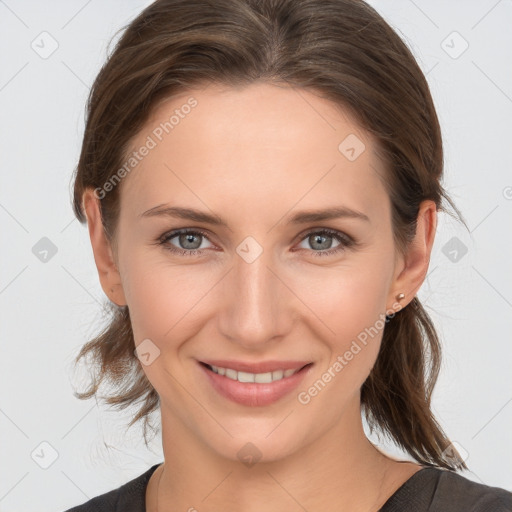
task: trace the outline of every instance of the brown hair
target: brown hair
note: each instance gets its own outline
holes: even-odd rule
[[[86,222],[81,199],[85,189],[102,187],[121,166],[130,148],[130,143],[159,102],[191,87],[214,83],[239,87],[258,81],[304,88],[329,100],[352,115],[376,140],[378,153],[386,165],[385,183],[392,203],[393,232],[398,248],[403,251],[415,233],[420,202],[428,198],[435,202],[438,210],[446,212],[445,201],[462,217],[442,187],[443,151],[440,127],[426,79],[409,49],[385,20],[363,0],[183,0],[157,0],[129,24],[99,73],[90,92],[82,149],[74,178],[74,212],[81,223]],[[430,410],[431,396],[440,368],[440,343],[430,318],[416,297],[385,324],[380,354],[361,390],[361,403],[372,432],[375,426],[420,463],[454,469],[467,467],[451,444]],[[149,414],[159,408],[159,396],[147,379],[134,352],[135,347],[128,308],[110,304],[112,319],[101,333],[83,346],[74,363],[90,354],[97,370],[89,390],[75,395],[83,400],[96,395],[102,382],[109,382],[116,389],[103,399],[109,404],[125,408],[139,400],[143,403],[129,426],[143,418],[145,439]],[[119,185],[102,196],[100,203],[105,233],[114,246],[120,189]]]

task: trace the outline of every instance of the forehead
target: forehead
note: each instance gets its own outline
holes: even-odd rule
[[[253,205],[263,198],[267,205],[275,197],[275,213],[284,208],[288,210],[299,201],[302,208],[318,206],[318,201],[331,204],[340,203],[370,212],[377,209],[386,194],[378,174],[383,174],[382,165],[375,154],[374,142],[347,112],[331,102],[303,89],[259,83],[237,88],[211,84],[203,88],[191,89],[160,103],[132,142],[132,152],[149,146],[122,184],[121,203],[138,212],[161,203],[176,201],[192,201],[200,207],[202,198],[213,206]]]

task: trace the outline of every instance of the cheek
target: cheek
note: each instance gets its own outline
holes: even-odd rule
[[[214,286],[219,277],[212,269],[200,266],[184,268],[183,266],[170,264],[162,255],[153,248],[149,251],[133,249],[130,259],[125,258],[123,269],[123,286],[129,310],[136,345],[148,338],[155,343],[160,350],[173,355],[179,348],[181,343],[192,337],[206,320],[204,314],[208,304],[211,300],[209,292]]]
[[[187,323],[187,318],[195,314],[195,309],[199,304],[201,298],[207,289],[208,282],[204,280],[200,282],[193,280],[177,267],[164,269],[153,268],[149,270],[145,264],[129,272],[129,293],[126,299],[129,307],[136,343],[141,339],[153,337],[159,343],[172,339],[172,335],[175,329],[181,331]]]
[[[145,262],[138,264],[135,257],[127,269],[128,292],[125,297],[129,308],[132,328],[136,347],[140,345],[138,352],[142,362],[141,367],[150,383],[159,394],[164,396],[169,393],[176,397],[180,397],[180,386],[169,375],[178,376],[180,372],[178,355],[182,345],[186,347],[186,340],[193,338],[204,320],[201,316],[201,299],[212,285],[208,286],[208,281],[191,280],[189,276],[177,267],[162,268],[161,264],[149,265]],[[140,354],[150,353],[149,359],[145,363]],[[178,400],[175,405],[186,405],[186,401],[182,403]]]
[[[300,299],[318,318],[325,326],[327,332],[336,337],[343,337],[355,335],[361,330],[374,324],[381,313],[385,312],[390,283],[391,271],[385,262],[369,261],[361,265],[354,265],[336,269],[328,269],[322,274],[303,273],[295,278],[293,288],[300,291]]]
[[[379,261],[377,257],[360,266],[336,270],[315,279],[310,276],[302,276],[300,281],[296,280],[296,289],[305,290],[299,297],[316,316],[317,333],[325,333],[319,339],[329,353],[329,366],[321,370],[330,370],[330,375],[336,374],[335,382],[343,386],[346,392],[350,388],[354,391],[362,385],[374,364],[378,354],[385,322],[386,302],[390,285],[391,269],[389,262]]]
[[[358,404],[360,389],[370,373],[378,356],[385,320],[386,300],[391,279],[392,263],[379,257],[379,253],[365,253],[354,263],[335,270],[331,269],[315,279],[310,276],[301,276],[300,289],[308,291],[301,297],[321,322],[315,321],[315,325],[323,325],[316,330],[317,345],[322,344],[325,357],[321,360],[316,372],[302,385],[297,394],[297,399],[302,410],[311,418],[322,418],[324,423],[335,423],[350,404]]]

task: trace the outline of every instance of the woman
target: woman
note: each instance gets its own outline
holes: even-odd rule
[[[426,276],[437,224],[437,211],[445,211],[444,201],[457,211],[442,187],[443,155],[440,128],[428,85],[412,54],[391,27],[369,5],[357,0],[174,0],[154,2],[129,25],[92,87],[84,140],[75,178],[74,207],[79,221],[87,223],[102,288],[114,305],[112,322],[104,332],[84,346],[77,359],[91,354],[100,370],[90,389],[78,397],[89,398],[107,381],[118,388],[106,400],[123,408],[143,400],[132,425],[160,407],[164,460],[127,484],[70,510],[168,511],[173,510],[305,510],[396,511],[401,510],[504,511],[512,508],[512,493],[472,482],[454,472],[467,467],[431,413],[430,398],[440,365],[440,346],[433,324],[416,296]],[[381,430],[410,455],[410,460],[395,460],[372,445],[364,434],[361,411],[372,427]]]

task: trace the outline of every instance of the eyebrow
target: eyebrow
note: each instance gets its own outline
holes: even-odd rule
[[[144,218],[160,216],[184,219],[219,226],[228,227],[228,223],[218,216],[209,213],[194,209],[160,204],[140,214],[138,218]],[[342,206],[315,210],[306,210],[298,212],[288,218],[288,222],[295,225],[313,222],[317,222],[339,218],[352,218],[370,222],[368,216],[361,212]]]

